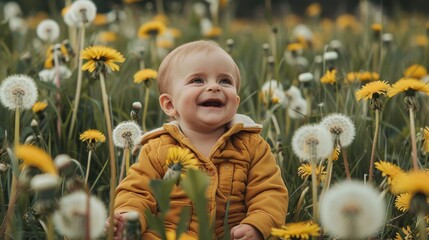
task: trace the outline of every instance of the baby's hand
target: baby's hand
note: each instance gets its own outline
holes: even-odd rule
[[[263,237],[261,233],[254,227],[248,224],[241,224],[236,226],[231,229],[231,240],[263,240]]]
[[[113,216],[114,230],[114,240],[121,240],[124,227],[125,219],[123,214],[115,212]],[[105,223],[105,231],[108,231],[110,226],[110,218],[107,218],[106,222]]]

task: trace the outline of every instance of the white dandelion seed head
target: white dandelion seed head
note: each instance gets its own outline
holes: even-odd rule
[[[308,108],[306,100],[300,97],[293,100],[289,105],[288,110],[288,114],[290,118],[295,119],[300,119],[306,116],[308,112]]]
[[[346,147],[348,146],[353,142],[355,135],[356,129],[355,131],[355,126],[351,119],[347,116],[342,114],[336,113],[324,117],[320,123],[323,127],[324,125],[332,135],[333,139],[338,138],[342,147]]]
[[[31,127],[33,128],[38,127],[39,123],[38,124],[37,120],[33,119],[32,120],[30,124]]]
[[[44,41],[51,42],[55,41],[59,36],[60,34],[60,28],[57,22],[51,19],[46,19],[39,23],[36,30],[37,34],[38,37]]]
[[[326,128],[319,125],[308,124],[303,126],[296,130],[293,136],[292,141],[292,148],[294,153],[303,161],[315,161],[323,159],[327,157],[332,153],[333,147],[333,143],[331,135]]]
[[[138,221],[139,219],[139,213],[136,211],[128,211],[130,212],[126,212],[124,215],[124,218],[128,221]]]
[[[320,217],[321,223],[325,231],[333,237],[344,238],[365,239],[375,234],[385,224],[385,204],[378,191],[371,186],[367,185],[357,181],[350,180],[339,183],[322,195],[320,202]]]
[[[113,23],[118,21],[122,21],[126,20],[126,15],[124,11],[120,10],[112,10],[106,14],[106,18],[109,23]]]
[[[293,85],[291,85],[287,91],[286,89],[286,93],[285,91],[287,98],[288,96],[289,101],[292,102],[296,99],[302,98],[301,92],[299,88]]]
[[[24,19],[20,17],[14,17],[10,19],[9,20],[9,28],[12,32],[16,32],[20,34],[24,34],[27,32],[28,28],[27,24],[25,20],[26,19]]]
[[[15,1],[12,1],[5,3],[3,9],[4,14],[4,18],[7,20],[17,17],[22,16],[22,11],[18,3],[14,2]]]
[[[335,39],[331,41],[330,40],[329,46],[333,49],[340,49],[342,48],[342,44],[340,40]]]
[[[330,61],[338,59],[338,53],[334,51],[328,51],[323,54],[323,59],[326,61]]]
[[[56,75],[56,71],[58,71],[54,68],[50,68],[52,69],[45,69],[41,70],[38,74],[40,79],[45,82],[47,82],[54,83]],[[68,67],[61,65],[59,67],[58,65],[59,77],[61,79],[67,79],[71,77],[72,73]]]
[[[323,59],[324,58],[320,55],[316,55],[314,58],[314,62],[318,64],[322,63]]]
[[[96,5],[92,1],[88,0],[78,0],[72,3],[69,11],[74,22],[78,23],[78,24],[82,23],[86,24],[91,22],[95,19],[97,11]]]
[[[9,165],[2,163],[0,163],[0,173],[6,172],[9,168]]]
[[[77,27],[79,26],[79,22],[77,22],[72,16],[72,14],[69,9],[65,14],[64,13],[63,19],[67,26],[72,27]]]
[[[30,184],[31,188],[36,192],[44,191],[45,190],[57,188],[60,182],[60,178],[56,175],[55,175],[47,173],[44,174],[39,174],[33,177]]]
[[[94,196],[89,196],[83,191],[76,191],[61,198],[59,204],[59,208],[53,215],[53,221],[59,232],[69,238],[74,239],[83,239],[85,236],[86,221],[87,207],[87,197],[89,197],[89,225],[90,237],[95,238],[104,232],[104,224],[107,218],[107,212],[103,202]]]
[[[313,80],[314,78],[313,74],[309,72],[304,72],[306,73],[302,73],[298,76],[298,80],[301,82],[309,82]]]
[[[37,100],[38,95],[37,88],[36,84],[32,78],[26,75],[20,74],[16,74],[8,77],[4,80],[0,86],[0,102],[6,107],[14,111],[17,108],[30,109]]]
[[[57,169],[61,169],[66,166],[67,166],[72,163],[72,160],[70,156],[66,154],[60,154],[56,156],[54,160],[54,163]]]
[[[392,42],[393,40],[393,35],[390,33],[383,33],[381,37],[382,41],[386,43]]]
[[[295,38],[297,38],[302,37],[308,41],[311,41],[313,38],[313,34],[311,30],[307,25],[303,24],[297,24],[299,25],[295,26],[292,32],[292,36]]]
[[[127,121],[120,123],[114,128],[113,133],[113,141],[115,145],[116,146],[122,148],[127,148],[125,147],[131,148],[138,142],[140,137],[142,133],[140,126],[133,121]]]
[[[197,2],[193,4],[192,8],[194,13],[200,18],[202,18],[206,16],[207,12],[206,5],[204,3],[200,2]]]
[[[213,26],[213,25],[210,19],[208,18],[202,18],[200,22],[200,26],[201,32],[202,32],[204,36],[205,35],[210,31],[212,30]]]
[[[143,107],[142,106],[141,102],[137,101],[132,103],[132,108],[135,109],[139,110]]]
[[[299,57],[296,57],[296,63],[297,65],[305,68],[306,67],[310,64],[309,63],[306,57],[301,56],[297,56]]]
[[[264,101],[275,101],[283,106],[286,106],[288,102],[286,95],[283,90],[283,86],[276,80],[272,80],[264,83],[262,87],[261,86],[261,90],[263,97]]]

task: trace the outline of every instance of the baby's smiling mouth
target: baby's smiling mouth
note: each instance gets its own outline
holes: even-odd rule
[[[211,99],[207,100],[198,104],[199,106],[208,107],[222,107],[225,105],[222,102],[222,101],[215,99]]]

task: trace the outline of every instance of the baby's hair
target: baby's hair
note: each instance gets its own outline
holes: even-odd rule
[[[168,89],[169,83],[171,80],[171,70],[173,65],[179,60],[188,54],[193,53],[204,51],[209,52],[213,50],[218,49],[222,50],[230,59],[234,66],[236,70],[235,79],[236,79],[237,91],[238,92],[240,85],[240,81],[241,79],[239,69],[238,67],[230,55],[215,42],[206,40],[198,40],[200,41],[195,41],[184,44],[176,48],[172,51],[164,58],[159,67],[158,72],[158,87],[160,94],[165,93]]]

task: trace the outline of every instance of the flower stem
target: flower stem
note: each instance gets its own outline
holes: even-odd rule
[[[47,235],[46,239],[49,240],[55,240],[54,229],[54,227],[52,219],[52,214],[51,214],[46,218],[47,224]]]
[[[106,123],[108,136],[109,148],[110,172],[111,170],[110,185],[110,202],[109,211],[110,227],[108,231],[109,235],[109,239],[112,239],[114,234],[113,228],[114,224],[113,220],[114,220],[113,216],[114,208],[115,197],[116,181],[116,162],[115,160],[114,149],[112,131],[112,125],[110,116],[110,112],[108,102],[108,96],[106,90],[105,78],[103,72],[98,76],[100,76],[100,80],[102,95],[103,104],[104,112]]]
[[[313,210],[313,221],[317,223],[318,221],[318,197],[317,184],[316,169],[316,165],[313,160],[309,163],[311,164],[312,180],[312,192]]]
[[[145,132],[147,131],[146,122],[147,114],[149,99],[150,91],[149,93],[149,88],[147,85],[145,88],[145,99],[143,113],[142,122],[142,126],[143,132]]]
[[[417,215],[417,226],[419,234],[419,240],[423,240],[427,239],[427,233],[426,226],[425,213],[422,213],[420,210],[419,213]]]
[[[305,196],[309,189],[309,186],[307,186],[302,192],[297,204],[294,216],[294,222],[298,222],[300,213],[301,212],[303,201],[304,203]]]
[[[342,148],[341,153],[342,151],[344,165],[346,176],[346,177],[349,181],[351,178],[351,177],[348,161],[347,156],[346,149]]]
[[[329,158],[328,161],[327,167],[327,171],[326,180],[324,182],[323,191],[322,189],[322,194],[328,190],[329,190],[332,174],[333,163],[332,159]]]
[[[371,154],[369,170],[369,177],[368,182],[370,183],[372,182],[373,174],[373,167],[374,163],[375,151],[377,143],[379,128],[379,120],[380,110],[376,109],[375,112],[375,128],[373,140]]]
[[[87,169],[85,177],[85,180],[84,185],[87,186],[89,174],[90,165],[91,161],[91,156],[93,151],[91,150],[89,150],[88,154]]]
[[[412,149],[412,150],[413,170],[417,170],[419,169],[417,157],[417,153],[416,138],[415,128],[414,117],[414,113],[413,108],[409,108],[410,127],[410,133]]]
[[[71,123],[69,131],[69,139],[71,139],[73,135],[74,127],[76,121],[78,108],[80,99],[82,80],[82,74],[83,76],[82,68],[83,60],[80,56],[80,53],[83,48],[85,35],[85,28],[83,24],[83,22],[80,28],[80,42],[76,56],[79,58],[78,67],[78,74],[76,90],[74,102],[74,104],[72,116]]]

